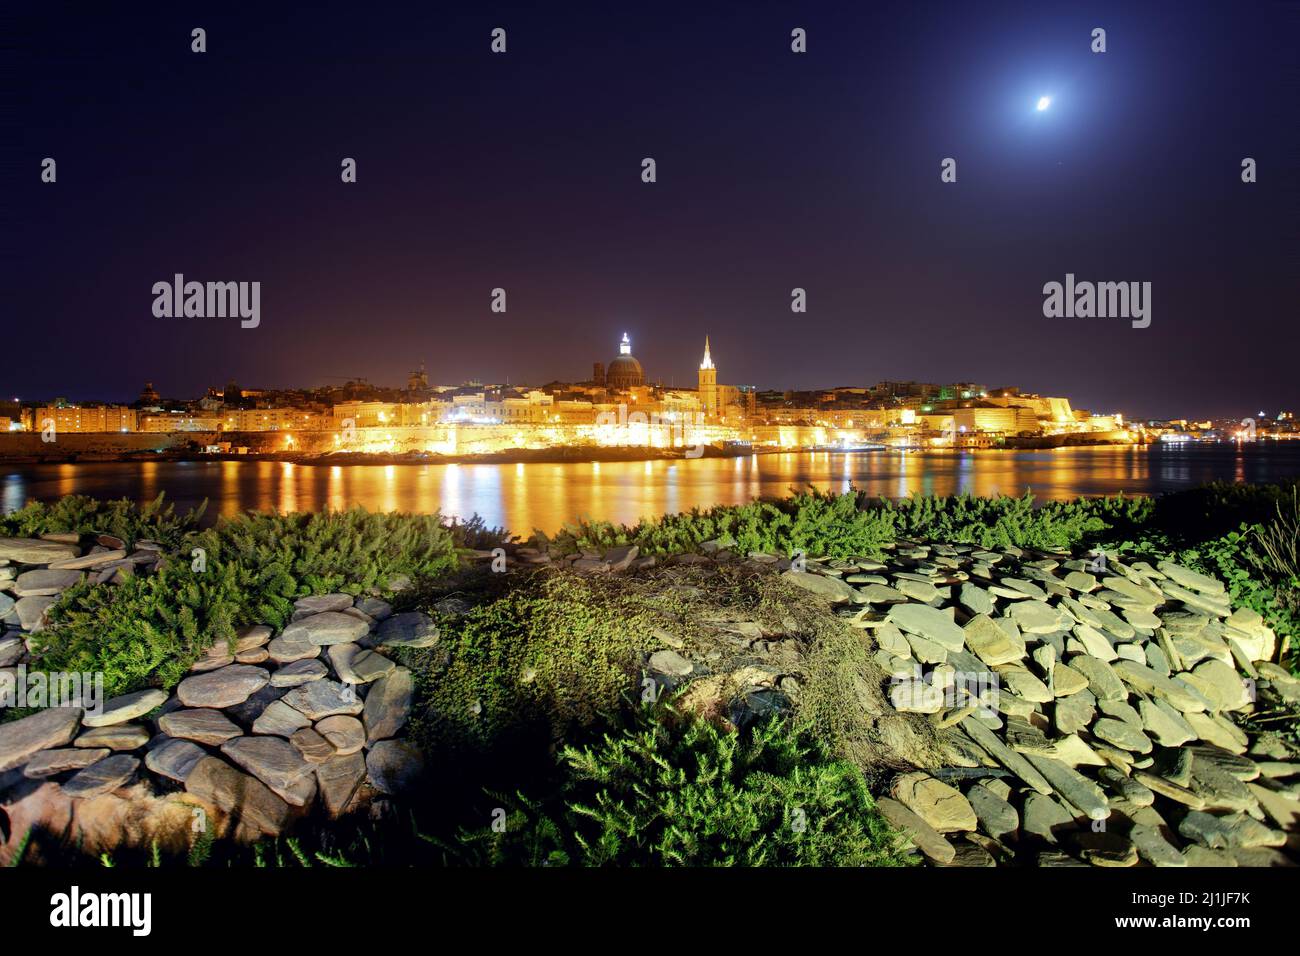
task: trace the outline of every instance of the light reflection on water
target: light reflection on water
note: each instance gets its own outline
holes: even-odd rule
[[[209,498],[208,518],[249,509],[301,510],[339,509],[358,504],[374,510],[433,511],[464,517],[477,513],[524,536],[535,528],[550,532],[580,515],[630,524],[641,517],[779,495],[810,485],[837,492],[851,487],[894,498],[916,493],[1022,494],[1028,487],[1039,498],[1158,493],[1214,480],[1264,482],[1300,475],[1300,443],[1077,448],[1029,451],[794,453],[680,461],[503,464],[430,464],[311,466],[262,461],[91,463],[42,465],[0,465],[0,509],[11,511],[30,499],[51,500],[74,493],[110,498],[152,499],[162,490],[178,507],[187,508]]]

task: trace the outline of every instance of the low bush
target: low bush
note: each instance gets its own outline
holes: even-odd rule
[[[909,862],[904,843],[880,815],[857,765],[831,756],[814,737],[783,719],[770,719],[741,734],[728,731],[660,703],[637,711],[627,726],[586,746],[566,746],[559,756],[566,776],[556,798],[546,803],[513,799],[504,827],[461,834],[461,861],[481,865],[685,866],[898,866]]]
[[[109,697],[154,685],[169,690],[213,643],[233,640],[239,627],[265,622],[279,628],[289,620],[297,597],[339,591],[356,594],[372,588],[384,592],[397,574],[415,579],[440,576],[458,568],[466,527],[446,524],[438,515],[374,514],[358,508],[350,511],[284,515],[250,513],[219,521],[213,528],[185,533],[155,573],[135,576],[120,584],[79,584],[65,592],[49,612],[52,626],[36,635],[34,643],[42,670],[102,673]],[[467,526],[476,543],[492,532],[479,524]],[[137,523],[122,512],[124,525]]]
[[[103,501],[80,495],[66,496],[53,503],[31,502],[22,508],[0,517],[0,536],[33,537],[48,533],[108,534],[121,539],[131,546],[137,541],[146,539],[156,541],[168,548],[175,548],[186,535],[197,530],[206,505],[177,516],[172,505],[165,503],[162,493],[153,502],[138,504],[127,499]]]
[[[420,705],[412,730],[428,750],[439,752],[488,752],[520,743],[520,737],[541,739],[543,746],[573,730],[614,716],[624,695],[633,688],[640,653],[649,646],[650,616],[637,597],[575,575],[530,577],[496,600],[476,606],[461,618],[440,617],[441,639],[436,647],[403,652],[403,662],[413,669]]]

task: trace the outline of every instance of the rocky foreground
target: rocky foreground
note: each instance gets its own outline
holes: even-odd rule
[[[940,759],[903,742],[913,768],[893,776],[878,803],[885,814],[933,864],[967,866],[1290,866],[1300,857],[1300,761],[1283,736],[1256,728],[1294,726],[1300,683],[1274,660],[1280,652],[1275,635],[1254,611],[1232,607],[1223,582],[1172,563],[1124,562],[1110,555],[983,550],[969,545],[898,543],[884,560],[790,562],[771,555],[733,553],[734,541],[714,541],[681,560],[776,566],[786,580],[835,605],[851,626],[861,629],[884,676],[888,712],[874,715],[877,728],[898,742],[897,715],[920,715],[935,733]],[[763,694],[773,706],[796,705],[803,661],[797,647],[751,622],[732,621],[718,627],[748,640],[749,656],[726,691],[735,707]],[[718,681],[720,651],[676,643],[676,649],[651,654],[649,668],[674,685]],[[630,548],[562,556],[525,552],[527,559],[593,573],[642,570],[655,563]]]
[[[799,709],[811,680],[813,641],[797,621],[748,619],[745,610],[710,604],[709,569],[728,564],[788,584],[798,606],[839,616],[836,632],[859,633],[875,686],[859,687],[854,705],[879,743],[880,810],[931,863],[947,866],[1290,866],[1300,854],[1300,760],[1292,748],[1300,682],[1275,662],[1283,650],[1257,613],[1233,606],[1222,582],[1172,563],[1124,562],[1110,555],[981,550],[975,546],[899,542],[882,559],[797,561],[766,554],[739,555],[724,539],[666,561],[640,556],[634,546],[564,556],[516,548],[510,562],[589,575],[629,575],[626,585],[700,598],[699,621],[657,630],[638,676],[682,692],[681,703],[739,726],[772,710]],[[0,726],[0,805],[9,820],[0,862],[31,825],[80,836],[86,850],[152,840],[183,850],[200,820],[215,833],[246,841],[283,832],[314,809],[336,817],[400,789],[421,770],[421,754],[401,736],[413,704],[411,674],[388,657],[396,647],[431,647],[440,637],[428,615],[394,612],[378,595],[303,597],[283,632],[263,625],[242,630],[235,645],[215,647],[170,694],[150,689],[108,701],[97,714],[62,706]],[[30,661],[29,643],[60,591],[88,575],[107,583],[156,565],[158,552],[144,544],[130,554],[114,539],[55,536],[37,540],[0,539],[0,669],[13,676]]]
[[[0,726],[0,804],[8,818],[7,844],[11,848],[32,828],[79,834],[88,851],[160,839],[166,847],[180,850],[195,831],[247,841],[277,835],[317,807],[334,818],[357,808],[376,795],[395,793],[422,770],[419,751],[400,737],[410,714],[413,685],[410,673],[387,656],[397,648],[431,646],[440,635],[428,616],[418,612],[394,614],[388,602],[371,595],[326,594],[299,599],[291,622],[278,635],[265,624],[242,629],[234,645],[214,646],[171,693],[150,688],[103,702],[100,707],[54,706]],[[102,536],[85,551],[76,535],[56,535],[43,539],[0,539],[0,622],[0,679],[19,681],[31,660],[30,635],[46,627],[45,612],[63,590],[90,574],[100,583],[112,583],[122,571],[145,573],[158,561],[158,551],[143,547],[130,555]]]

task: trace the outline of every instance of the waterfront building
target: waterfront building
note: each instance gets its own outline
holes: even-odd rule
[[[44,430],[52,423],[56,432],[74,433],[132,432],[137,430],[137,413],[135,409],[125,405],[91,405],[57,404],[52,406],[38,406],[34,411],[34,421],[36,430]]]

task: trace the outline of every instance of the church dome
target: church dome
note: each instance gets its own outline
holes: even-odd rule
[[[610,361],[606,373],[606,386],[613,389],[625,389],[644,385],[644,374],[640,363],[631,353],[629,338],[625,332],[620,347],[620,354]]]

